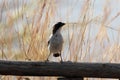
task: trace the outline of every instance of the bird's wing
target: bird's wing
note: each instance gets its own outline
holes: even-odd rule
[[[49,38],[47,46],[49,46],[52,35],[52,33]]]

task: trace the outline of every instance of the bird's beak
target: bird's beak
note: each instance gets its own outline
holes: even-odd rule
[[[65,25],[67,23],[62,23],[62,25]]]

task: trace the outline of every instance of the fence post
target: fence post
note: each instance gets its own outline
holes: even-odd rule
[[[83,77],[77,78],[66,78],[62,77],[64,78],[59,78],[56,80],[84,80],[84,78]]]

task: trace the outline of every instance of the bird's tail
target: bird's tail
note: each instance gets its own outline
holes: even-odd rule
[[[53,56],[55,57],[59,57],[60,55],[60,53],[54,53]]]

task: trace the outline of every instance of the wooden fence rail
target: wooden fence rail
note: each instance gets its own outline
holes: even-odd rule
[[[97,78],[114,78],[119,79],[120,77],[120,64],[110,63],[79,63],[65,62],[61,63],[53,62],[35,62],[29,61],[31,62],[19,61],[8,61],[0,60],[0,75],[11,75],[28,76],[55,76],[71,78],[77,78],[75,79],[80,78],[88,77]],[[64,79],[60,79],[58,80],[62,80]]]

